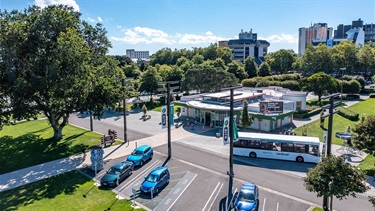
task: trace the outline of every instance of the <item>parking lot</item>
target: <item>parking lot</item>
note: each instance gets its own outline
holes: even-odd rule
[[[157,194],[154,196],[144,194],[139,191],[141,185],[145,177],[155,168],[163,165],[168,157],[155,151],[153,159],[149,161],[142,167],[135,168],[132,175],[127,178],[115,188],[113,190],[119,196],[130,200],[135,199],[139,205],[152,210],[200,210],[204,211],[213,210],[225,210],[226,202],[226,197],[228,194],[228,177],[222,172],[215,172],[211,170],[185,161],[172,158],[166,164],[170,172],[171,176],[169,184]],[[306,210],[311,206],[274,193],[268,190],[260,188],[259,199],[259,211],[270,210]],[[97,182],[104,175],[106,170],[114,164],[120,162],[127,157],[124,157],[112,160],[106,161],[104,169],[99,172],[96,177]],[[240,187],[243,181],[235,177],[233,185],[233,192],[237,191]],[[94,176],[96,175],[90,170],[86,172]]]

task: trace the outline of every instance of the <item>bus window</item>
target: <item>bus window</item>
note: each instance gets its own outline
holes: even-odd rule
[[[294,151],[293,148],[293,144],[287,143],[281,143],[281,151],[289,152],[293,152]]]
[[[294,144],[294,152],[301,153],[305,153],[305,145],[303,144]]]
[[[315,156],[319,156],[319,146],[313,145],[309,145],[309,154],[311,154]]]

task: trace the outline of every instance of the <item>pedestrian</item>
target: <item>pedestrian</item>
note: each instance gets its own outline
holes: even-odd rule
[[[86,146],[83,146],[82,150],[83,156],[83,162],[85,160],[86,156]]]

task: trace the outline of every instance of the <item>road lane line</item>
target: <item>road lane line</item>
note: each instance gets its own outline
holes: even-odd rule
[[[185,187],[181,192],[179,195],[174,201],[171,205],[167,210],[167,211],[171,210],[170,209],[175,203],[184,192],[187,188],[188,187],[189,187],[193,180],[196,178],[197,174],[195,174],[195,175]]]
[[[219,190],[217,191],[216,195],[213,200],[208,210],[209,211],[210,211],[215,201],[218,196],[218,195],[220,192],[222,188],[224,183],[222,183]]]
[[[266,198],[264,198],[264,201],[262,211],[264,211],[265,210]]]
[[[216,190],[220,184],[220,182],[218,182],[218,183],[210,196],[202,210],[203,211],[204,211],[206,207],[210,201]]]
[[[148,167],[142,171],[139,175],[135,177],[124,185],[124,186],[119,189],[120,192],[127,188],[127,186],[130,186],[132,184],[144,175],[145,175],[150,168],[152,168],[161,162],[162,161],[158,160],[156,161]]]
[[[189,171],[184,171],[180,172],[172,173],[170,175],[184,174],[185,174]]]
[[[279,209],[279,203],[277,203],[276,211],[280,210]]]

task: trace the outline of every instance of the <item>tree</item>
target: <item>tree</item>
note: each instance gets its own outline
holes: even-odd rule
[[[371,44],[366,44],[360,48],[356,55],[358,59],[360,64],[364,71],[364,76],[367,77],[368,73],[373,71],[375,68],[375,48],[373,48],[369,45]]]
[[[281,74],[288,73],[286,72],[292,69],[292,67],[293,63],[296,61],[297,57],[293,50],[290,50],[282,49],[275,52],[267,54],[265,57],[266,60],[268,64],[269,64],[272,71],[280,72]]]
[[[340,200],[344,199],[348,196],[356,197],[356,194],[365,192],[368,188],[365,182],[366,180],[366,175],[360,170],[350,164],[345,162],[345,158],[337,157],[333,155],[330,155],[325,158],[314,168],[310,168],[308,172],[306,177],[304,177],[304,185],[307,190],[311,192],[315,192],[319,198],[320,197],[324,196],[331,199],[330,206],[330,210],[332,210],[332,206],[333,196],[334,196]]]
[[[236,77],[232,74],[220,68],[215,68],[211,66],[206,66],[198,65],[200,66],[195,66],[191,68],[187,71],[182,79],[181,84],[183,91],[189,91],[194,90],[200,92],[218,91],[222,88],[226,87],[235,86],[237,85],[237,81]]]
[[[248,77],[248,76],[244,69],[243,65],[240,61],[235,60],[228,64],[228,72],[234,74],[239,81],[241,81],[246,78]]]
[[[16,10],[9,13],[5,11],[0,13],[1,36],[0,41],[2,60],[0,61],[3,73],[2,86],[3,92],[8,98],[11,105],[13,118],[17,120],[29,115],[34,115],[41,112],[47,117],[54,131],[54,140],[60,140],[62,136],[62,130],[67,124],[71,113],[86,109],[88,100],[96,86],[107,87],[102,84],[103,80],[96,80],[95,74],[99,73],[100,69],[104,67],[101,63],[106,60],[105,55],[111,45],[106,36],[106,32],[100,24],[93,27],[80,19],[80,13],[74,11],[71,7],[60,5],[53,5],[42,9],[36,6],[31,6],[22,12]],[[103,102],[109,105],[114,98],[100,95],[105,98],[95,102],[89,107],[96,108],[98,114],[103,106]],[[107,80],[111,80],[115,77],[123,76],[118,68],[112,68]],[[115,89],[113,93],[119,93]]]
[[[351,41],[342,41],[337,45],[333,46],[332,51],[332,58],[334,69],[338,72],[340,72],[340,75],[348,74],[352,74],[354,71],[358,60],[356,55],[358,50],[358,49],[355,44]]]
[[[335,92],[338,88],[338,82],[331,76],[321,72],[317,73],[316,73],[311,76],[307,78],[304,89],[308,91],[311,91],[315,93],[318,97],[318,102],[321,102],[321,96],[326,93],[331,93]]]
[[[141,72],[138,66],[134,64],[128,64],[130,65],[126,65],[122,66],[122,69],[126,77],[135,78],[133,79],[138,79],[140,77],[141,73]]]
[[[218,46],[220,47],[216,48],[216,54],[218,58],[220,58],[224,61],[225,65],[226,65],[232,62],[232,50],[228,47]]]
[[[357,134],[352,138],[353,145],[354,144],[359,150],[363,150],[368,153],[372,155],[375,155],[375,116],[373,115],[372,115],[367,117],[353,128],[352,131]]]
[[[201,55],[198,54],[194,55],[191,61],[195,64],[202,64],[204,61],[204,57]]]
[[[249,56],[245,59],[245,63],[244,65],[246,73],[247,73],[249,78],[255,77],[257,76],[257,72],[258,72],[257,66],[255,62],[255,59],[254,58]]]
[[[245,128],[251,125],[253,122],[251,115],[249,115],[248,110],[248,104],[247,100],[244,100],[243,103],[243,108],[241,116],[241,123],[244,128]]]
[[[259,66],[258,73],[257,72],[258,76],[262,76],[262,77],[266,76],[270,76],[271,74],[271,72],[269,64],[266,62],[264,62]]]
[[[159,83],[162,79],[158,72],[156,68],[154,67],[149,66],[147,70],[143,73],[142,74],[140,78],[140,85],[138,89],[139,92],[146,92],[151,93],[151,95],[155,94],[158,88],[158,81]]]

